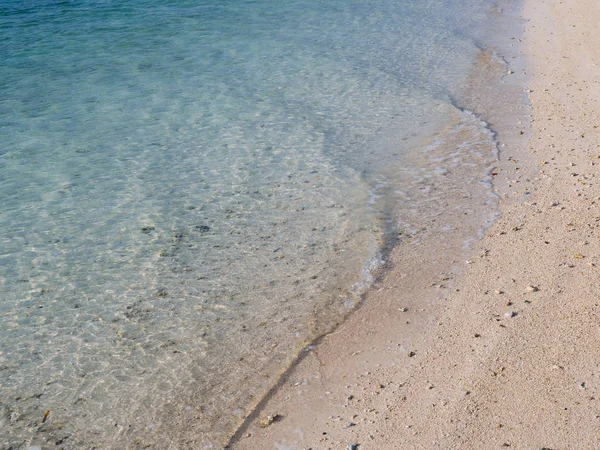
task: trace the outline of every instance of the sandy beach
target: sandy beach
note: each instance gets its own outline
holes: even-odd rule
[[[393,269],[367,297],[363,306],[335,331],[311,347],[239,431],[229,447],[236,449],[496,449],[596,449],[600,438],[600,310],[597,281],[600,274],[600,198],[596,178],[600,165],[599,99],[600,55],[595,29],[600,19],[600,5],[590,0],[527,0],[523,14],[527,28],[514,53],[524,53],[528,61],[526,68],[512,67],[508,57],[507,76],[527,79],[531,109],[531,124],[514,124],[505,135],[500,135],[500,159],[493,175],[502,217],[466,250],[464,241],[435,239],[435,226],[427,236],[415,236],[402,246],[402,254],[392,254]],[[474,236],[478,229],[458,213],[448,219]],[[513,142],[512,137],[523,133],[529,139]]]

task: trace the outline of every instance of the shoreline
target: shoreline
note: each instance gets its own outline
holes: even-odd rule
[[[431,241],[429,249],[408,242],[394,268],[369,295],[363,307],[306,354],[255,416],[281,416],[281,420],[263,429],[253,420],[233,445],[232,449],[271,448],[342,448],[359,444],[361,449],[404,448],[593,448],[598,439],[596,402],[600,381],[593,351],[599,344],[600,311],[593,291],[600,248],[596,240],[593,188],[599,136],[593,122],[599,109],[587,90],[599,72],[592,59],[599,56],[590,35],[600,11],[588,0],[578,5],[554,2],[537,5],[527,0],[523,15],[529,20],[521,47],[531,59],[535,73],[531,79],[532,133],[526,152],[502,151],[498,166],[504,176],[494,178],[502,216],[473,247],[466,266],[460,248],[442,248]],[[430,273],[419,273],[424,254],[429,256]],[[537,163],[540,171],[531,176]]]
[[[401,209],[381,218],[396,223],[389,228],[399,231],[399,237],[389,236],[390,231],[383,232],[387,241],[417,241],[416,253],[406,260],[404,243],[385,244],[377,250],[378,268],[369,274],[372,280],[352,309],[333,323],[331,328],[308,343],[277,376],[277,381],[269,387],[247,413],[224,447],[230,448],[243,438],[248,428],[264,421],[270,414],[264,414],[265,409],[310,353],[335,333],[375,295],[373,291],[386,290],[387,278],[400,262],[407,270],[419,261],[422,241],[430,244],[442,237],[452,240],[450,258],[438,263],[436,270],[450,274],[453,279],[461,273],[462,265],[457,263],[458,255],[466,256],[465,250],[498,219],[497,193],[492,192],[492,182],[499,151],[496,139],[497,131],[486,120],[488,115],[498,120],[501,115],[489,114],[488,107],[480,98],[472,99],[460,88],[437,106],[444,111],[446,123],[414,138],[411,146],[406,145],[404,136],[400,141],[393,133],[375,139],[376,145],[388,147],[396,145],[404,150],[400,159],[388,163],[407,177],[402,185],[409,202],[422,205],[434,203],[420,208],[404,205]],[[501,86],[507,65],[503,52],[509,51],[508,45],[493,45],[494,51],[481,47],[480,41],[472,40],[479,52],[468,79],[477,80],[479,91],[490,90],[510,97],[513,103],[520,101],[521,83],[511,89]],[[505,24],[516,16],[513,5],[507,15],[488,20]],[[424,187],[433,187],[434,202],[417,192]],[[499,127],[512,128],[514,123],[499,120]],[[446,208],[459,210],[457,214],[439,213]],[[476,143],[479,139],[488,140],[493,147],[492,151],[482,142]],[[459,150],[466,143],[473,154]],[[510,31],[518,31],[519,25],[509,24]],[[434,245],[425,251],[433,255],[436,251]],[[216,443],[207,441],[201,442],[208,448]],[[416,326],[411,328],[410,334],[419,332]],[[493,9],[492,15],[504,14]],[[379,205],[376,210],[385,210],[385,206]],[[414,312],[418,309],[413,304],[410,309]],[[406,283],[412,286],[421,280]],[[401,256],[391,257],[394,252]],[[462,163],[468,168],[459,167]]]

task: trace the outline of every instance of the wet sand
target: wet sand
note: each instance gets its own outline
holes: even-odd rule
[[[492,174],[502,216],[482,237],[466,248],[464,237],[477,235],[481,223],[466,216],[462,208],[445,216],[443,225],[432,218],[392,254],[393,269],[367,297],[363,306],[335,331],[310,348],[234,438],[232,449],[398,449],[503,448],[594,449],[600,438],[600,305],[598,280],[600,275],[600,193],[596,179],[600,163],[599,100],[600,48],[595,42],[600,6],[591,0],[544,1],[528,0],[523,13],[528,22],[518,50],[528,56],[529,68],[508,66],[507,76],[527,78],[531,93],[531,123],[506,125],[497,169]],[[436,234],[444,227],[459,228],[455,236]],[[525,132],[529,142],[514,137]]]

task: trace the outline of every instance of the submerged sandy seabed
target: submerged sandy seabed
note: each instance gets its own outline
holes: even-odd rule
[[[466,250],[460,238],[435,239],[435,222],[427,223],[428,232],[407,240],[392,257],[394,268],[366,300],[364,306],[333,333],[311,348],[241,430],[231,446],[236,449],[388,449],[513,448],[590,449],[598,447],[600,416],[600,303],[597,283],[600,267],[600,191],[595,180],[600,164],[600,133],[597,126],[600,71],[597,66],[600,56],[595,29],[600,17],[600,5],[590,0],[527,0],[524,12],[526,31],[514,53],[525,52],[531,63],[529,84],[532,107],[530,124],[507,123],[494,183],[503,217]],[[462,212],[446,216],[444,226],[459,224],[467,234],[476,232]],[[513,67],[509,57],[509,76],[526,78],[523,67]],[[530,138],[528,144],[511,138],[522,131]],[[264,428],[269,415],[279,419]],[[515,105],[505,105],[505,117]]]

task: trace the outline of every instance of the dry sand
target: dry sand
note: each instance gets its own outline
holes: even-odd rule
[[[233,449],[495,449],[600,449],[600,176],[599,81],[600,46],[597,28],[600,23],[600,4],[595,0],[527,0],[524,17],[529,20],[520,50],[528,54],[533,72],[531,79],[532,122],[529,143],[523,148],[501,153],[496,188],[500,190],[502,218],[466,253],[461,245],[419,238],[402,245],[402,255],[394,255],[395,268],[367,299],[365,305],[332,334],[310,349],[240,433]],[[259,421],[276,414],[282,418],[263,428]],[[527,166],[536,167],[532,176],[528,175]]]

